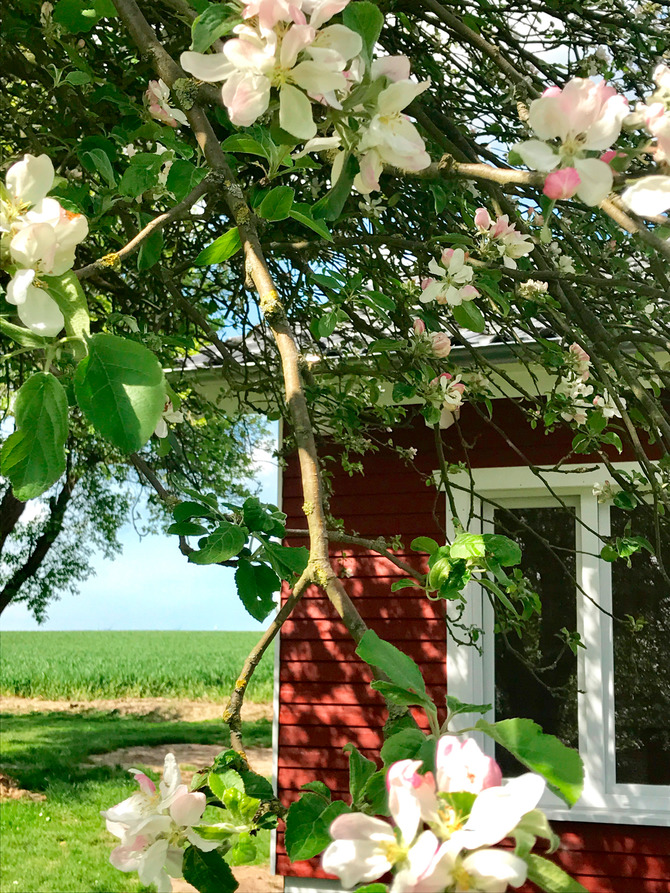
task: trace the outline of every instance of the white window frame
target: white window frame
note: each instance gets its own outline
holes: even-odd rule
[[[476,497],[470,532],[479,532],[483,517],[492,519],[492,507],[485,502],[487,498],[503,504],[511,500],[518,505],[560,505],[542,482],[547,482],[558,497],[576,508],[582,524],[576,524],[577,578],[592,601],[577,591],[577,628],[587,648],[578,650],[578,702],[579,748],[585,767],[584,794],[571,810],[552,793],[547,793],[540,804],[550,818],[556,820],[670,826],[670,785],[616,784],[615,770],[613,650],[612,620],[599,607],[611,612],[612,598],[611,565],[597,558],[603,543],[593,531],[609,535],[609,504],[600,505],[592,492],[593,484],[606,480],[609,474],[605,466],[590,466],[587,472],[541,471],[541,479],[528,467],[472,469],[473,488],[483,499]],[[475,648],[457,644],[447,635],[447,685],[449,693],[466,703],[495,704],[493,612],[482,586],[470,581],[464,592],[467,604],[460,622],[484,629],[483,652],[481,656]],[[464,523],[470,512],[470,475],[465,472],[452,477],[450,481],[463,489],[452,489],[458,515]],[[473,725],[480,716],[465,713],[454,721],[455,729]],[[494,756],[495,743],[489,738],[476,732],[477,741],[489,755]],[[639,468],[635,463],[616,463],[621,472]],[[450,539],[455,532],[447,509],[447,528]],[[483,717],[490,721],[495,719],[493,709]]]

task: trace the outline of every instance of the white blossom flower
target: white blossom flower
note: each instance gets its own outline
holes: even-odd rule
[[[153,434],[162,439],[168,436],[168,423],[175,424],[181,423],[184,418],[182,411],[174,409],[171,400],[168,399],[165,404],[162,415],[157,424]]]
[[[590,79],[574,78],[562,89],[555,87],[548,88],[539,99],[533,100],[529,110],[529,124],[538,138],[525,141],[514,146],[514,150],[528,167],[548,173],[558,168],[570,170],[559,177],[546,178],[545,189],[550,197],[568,198],[575,194],[587,205],[599,205],[612,189],[613,175],[610,166],[599,158],[586,156],[587,152],[602,152],[610,148],[619,135],[623,121],[628,112],[628,100],[605,82],[596,83]],[[552,144],[555,139],[559,141],[557,147]]]
[[[596,497],[598,502],[603,504],[608,502],[615,496],[618,491],[609,480],[606,480],[602,483],[597,482],[593,485],[592,492],[595,497]]]
[[[473,268],[467,264],[465,252],[460,248],[453,249],[449,248],[442,253],[440,265],[433,258],[429,263],[429,269],[434,277],[422,282],[423,292],[419,299],[423,304],[434,300],[440,304],[459,305],[464,301],[469,301],[479,296],[479,292],[471,283],[473,276]]]
[[[607,390],[605,390],[602,396],[596,395],[593,399],[593,406],[600,410],[605,418],[608,419],[615,417],[621,418],[621,412]],[[624,410],[627,404],[624,398],[618,397],[619,401]]]
[[[148,109],[152,117],[172,127],[187,125],[188,121],[184,112],[179,109],[169,105],[170,93],[170,89],[162,79],[151,80],[145,94]]]
[[[475,214],[474,222],[480,233],[485,237],[485,241],[492,245],[497,254],[502,258],[504,266],[511,269],[517,269],[516,260],[530,253],[533,249],[533,243],[529,236],[518,231],[514,224],[510,224],[508,215],[503,215],[493,221],[485,208],[478,208]]]

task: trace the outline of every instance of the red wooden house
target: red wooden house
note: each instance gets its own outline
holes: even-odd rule
[[[495,718],[524,714],[580,748],[587,770],[586,792],[571,812],[555,798],[542,802],[563,842],[555,859],[592,893],[669,893],[670,877],[670,596],[652,558],[635,556],[631,569],[599,560],[599,533],[623,532],[624,514],[610,503],[598,503],[592,487],[608,475],[582,455],[572,457],[581,473],[548,472],[552,497],[522,459],[549,469],[568,452],[572,434],[565,429],[548,436],[530,427],[513,400],[494,401],[494,428],[482,421],[472,407],[463,407],[459,433],[453,428],[443,433],[448,461],[462,460],[465,442],[480,500],[470,505],[464,489],[456,498],[465,517],[474,508],[470,531],[500,529],[523,541],[525,568],[543,595],[544,612],[531,642],[511,650],[493,631],[493,611],[477,586],[471,585],[465,619],[485,629],[483,652],[454,644],[447,632],[444,601],[430,601],[420,590],[404,589],[392,594],[389,585],[403,573],[387,560],[356,547],[332,545],[332,562],[369,627],[413,657],[422,669],[433,699],[442,705],[447,690],[468,703],[493,703]],[[385,714],[382,698],[369,688],[370,672],[354,653],[354,645],[326,599],[315,591],[308,593],[281,632],[276,662],[275,777],[278,794],[285,803],[298,797],[301,784],[319,778],[344,800],[348,793],[348,761],[342,747],[351,741],[370,759],[379,753]],[[414,427],[394,434],[397,443],[418,450],[413,469],[392,451],[371,453],[364,459],[365,475],[352,477],[334,467],[332,514],[362,536],[402,537],[407,560],[421,562],[422,558],[409,552],[409,543],[420,534],[442,541],[449,525],[446,500],[420,478],[438,468],[432,432],[420,418]],[[322,871],[318,860],[290,863],[279,831],[274,854],[276,872],[284,876],[288,893],[343,889]],[[291,527],[303,527],[302,498],[297,462],[290,461],[281,481],[280,503]],[[533,650],[555,668],[546,671],[551,693],[528,671],[521,658]],[[554,567],[531,533],[537,530],[572,559]],[[561,627],[578,630],[586,647],[575,655],[555,637]],[[619,616],[644,614],[648,626],[636,635],[598,608]],[[665,560],[670,566],[670,543],[665,543]]]

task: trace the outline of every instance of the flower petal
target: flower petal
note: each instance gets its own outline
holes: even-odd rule
[[[644,217],[659,215],[670,209],[670,176],[658,175],[653,175],[639,179],[622,194],[622,201],[632,212]]]
[[[551,171],[559,164],[560,158],[550,146],[540,140],[528,140],[512,146],[512,150],[520,156],[526,166],[534,170],[543,171]]]
[[[201,818],[206,805],[206,798],[204,794],[199,792],[193,793],[184,793],[180,796],[174,799],[170,807],[170,813],[175,822],[181,826],[190,826],[198,822]]]
[[[315,136],[317,129],[313,119],[311,102],[303,92],[290,84],[283,84],[280,90],[280,103],[279,116],[280,126],[289,133],[301,139],[310,139]]]
[[[224,80],[232,74],[235,69],[223,53],[205,54],[189,51],[181,54],[180,60],[182,68],[199,80],[210,83]]]
[[[21,161],[17,162],[8,169],[6,176],[6,187],[12,197],[26,203],[35,204],[45,197],[53,185],[54,175],[53,165],[49,157],[44,154],[37,156],[26,154]]]
[[[463,869],[477,880],[475,889],[488,893],[504,892],[509,884],[517,888],[526,882],[528,864],[511,852],[495,849],[482,849],[466,857],[463,862]]]
[[[55,337],[62,329],[64,325],[64,316],[56,303],[44,289],[29,286],[26,300],[18,306],[17,312],[22,322],[34,333],[47,337]]]
[[[592,206],[599,205],[607,196],[611,192],[613,183],[613,175],[611,167],[598,159],[575,159],[574,165],[582,181],[577,189],[577,196],[586,204]]]
[[[344,887],[348,889],[359,883],[375,880],[387,872],[392,866],[384,852],[375,841],[368,839],[336,839],[327,847],[322,857],[322,867],[326,873],[338,876]],[[395,838],[391,835],[389,843],[395,842]]]

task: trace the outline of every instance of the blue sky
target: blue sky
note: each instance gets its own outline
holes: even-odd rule
[[[141,629],[176,630],[257,630],[264,627],[248,615],[237,596],[232,568],[190,565],[179,551],[175,537],[164,535],[147,536],[141,541],[130,523],[122,530],[123,554],[112,562],[98,557],[94,562],[97,574],[81,585],[79,595],[64,595],[50,606],[48,620],[40,626],[22,605],[9,606],[0,619],[0,631],[19,630],[118,630]],[[270,454],[262,453],[257,456],[258,473],[255,480],[263,487],[259,497],[264,501],[277,504],[277,464]]]

